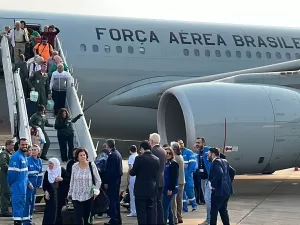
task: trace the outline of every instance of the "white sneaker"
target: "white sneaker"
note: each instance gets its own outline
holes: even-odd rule
[[[133,214],[129,214],[129,215],[126,216],[128,217],[135,217],[137,216]]]

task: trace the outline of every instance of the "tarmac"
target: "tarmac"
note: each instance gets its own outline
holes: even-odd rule
[[[230,199],[228,208],[231,222],[231,225],[299,225],[300,215],[299,211],[300,193],[300,171],[296,171],[292,168],[275,172],[273,175],[244,175],[236,176],[234,183],[234,193]],[[205,210],[205,206],[200,205],[197,212],[183,213],[184,221],[183,225],[197,225],[204,221],[206,213]],[[123,225],[136,225],[137,222],[136,218],[127,218],[126,216],[128,213],[126,209],[122,207],[121,208],[123,220]],[[36,213],[34,216],[34,221],[36,225],[41,225],[42,223],[43,213]],[[0,218],[0,225],[12,225],[13,223],[10,218]],[[94,224],[101,225],[109,219],[95,219]],[[127,171],[127,162],[123,161],[124,172]],[[128,174],[124,173],[123,180],[125,181],[127,175]],[[122,190],[125,189],[125,182],[123,182],[122,185]],[[218,224],[222,224],[220,219]]]

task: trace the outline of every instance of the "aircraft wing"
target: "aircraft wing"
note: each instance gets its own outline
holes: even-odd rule
[[[292,61],[276,64],[231,72],[199,77],[180,80],[170,81],[165,80],[151,81],[151,77],[148,82],[144,82],[138,85],[138,84],[108,100],[110,104],[122,106],[131,106],[148,108],[157,109],[160,98],[165,91],[173,87],[189,84],[211,82],[241,83],[264,84],[286,86],[300,89],[300,75],[297,73],[300,68],[300,59]],[[293,71],[291,72],[280,72],[282,71]]]

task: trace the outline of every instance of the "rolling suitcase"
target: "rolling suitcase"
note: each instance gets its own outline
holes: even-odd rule
[[[63,224],[66,225],[75,225],[75,215],[74,208],[72,204],[72,203],[69,202],[67,198],[66,201],[66,205],[64,206],[63,207],[61,211],[62,221]]]

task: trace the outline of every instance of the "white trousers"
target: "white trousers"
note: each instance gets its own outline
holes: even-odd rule
[[[128,189],[129,187],[130,201],[130,213],[132,216],[136,216],[136,208],[135,204],[134,189],[134,185],[135,181],[134,183],[135,180],[132,181],[132,178],[129,183]]]

